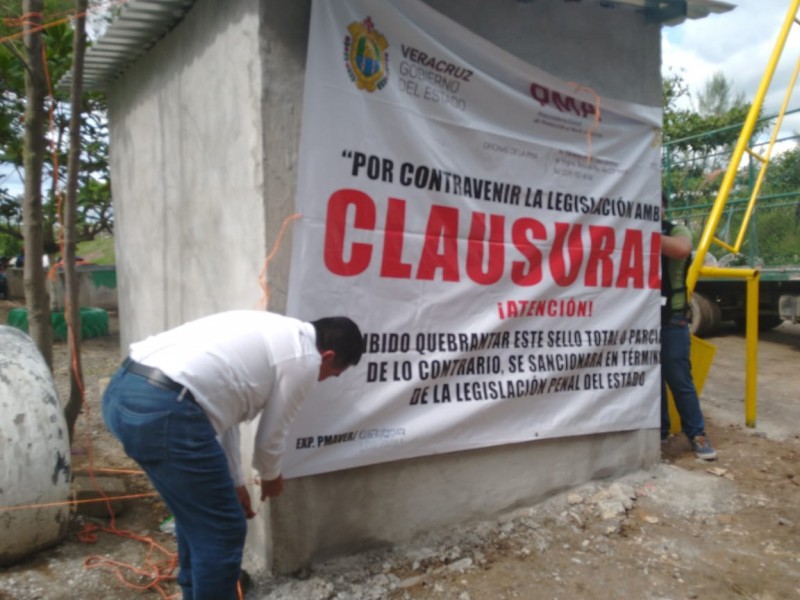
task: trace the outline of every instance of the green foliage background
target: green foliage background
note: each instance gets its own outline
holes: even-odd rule
[[[25,100],[23,54],[20,19],[21,1],[0,0],[0,83],[0,194],[0,251],[6,256],[21,238],[21,194],[13,192],[9,185],[9,173],[16,172],[18,180],[22,180],[23,156],[22,152]],[[58,83],[71,68],[73,33],[69,18],[74,15],[74,2],[67,0],[46,0],[42,21],[46,26],[41,33],[46,53],[48,74],[53,94],[53,121],[47,135],[56,152],[48,152],[45,158],[44,214],[45,220],[45,252],[54,253],[58,240],[57,192],[66,190],[67,132],[72,107],[68,101],[69,91],[58,87]],[[113,212],[108,157],[107,111],[104,97],[98,94],[86,93],[80,108],[83,114],[81,133],[83,141],[77,207],[77,233],[79,240],[90,240],[99,235],[111,235],[113,231]],[[56,163],[58,168],[59,189],[54,188]]]
[[[714,102],[713,96],[697,104],[713,107],[718,112],[706,113],[679,107],[689,93],[681,77],[674,74],[663,80],[664,113],[663,184],[669,199],[668,217],[686,222],[698,239],[704,228],[750,108],[741,98],[728,102]],[[723,246],[712,243],[711,254],[730,265],[773,266],[800,265],[800,150],[797,145],[800,134],[795,133],[784,138],[779,152],[773,151],[755,206],[756,210],[744,234],[740,255],[734,256]],[[734,245],[741,232],[745,208],[754,190],[761,163],[747,154],[746,160],[739,165],[733,186],[715,236],[729,245]],[[773,131],[774,115],[760,118],[748,146],[758,153],[766,153],[765,139]],[[716,80],[716,90],[723,95],[729,89]]]

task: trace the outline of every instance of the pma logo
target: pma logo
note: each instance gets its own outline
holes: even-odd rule
[[[375,28],[371,18],[367,17],[363,22],[353,22],[347,27],[350,35],[345,37],[344,46],[345,63],[349,77],[355,83],[358,88],[371,92],[382,89],[388,82],[388,54],[386,50],[389,45],[385,37]]]

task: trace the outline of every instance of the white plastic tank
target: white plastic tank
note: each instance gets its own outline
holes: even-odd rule
[[[70,488],[70,448],[66,423],[51,373],[31,338],[16,328],[0,325],[0,566],[16,562],[43,548],[53,545],[63,539],[68,527]],[[62,504],[49,507],[41,505],[50,503]]]

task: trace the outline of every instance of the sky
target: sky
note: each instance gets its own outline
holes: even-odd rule
[[[720,14],[712,14],[702,19],[687,20],[676,26],[665,26],[662,30],[662,74],[673,72],[680,74],[692,92],[703,91],[706,82],[720,70],[730,83],[735,94],[744,93],[746,102],[752,102],[766,70],[791,4],[790,0],[724,0],[736,6],[733,10]],[[791,29],[764,102],[764,115],[776,115],[784,99],[800,52],[800,26],[796,22]],[[800,112],[787,116],[781,129],[780,138],[800,131]],[[787,111],[800,108],[800,94],[796,90],[791,96]]]

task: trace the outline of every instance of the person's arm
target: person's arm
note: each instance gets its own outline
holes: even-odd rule
[[[239,426],[235,425],[223,432],[218,438],[225,454],[228,462],[229,471],[236,487],[244,485],[245,481],[241,466],[240,436]]]
[[[255,512],[253,511],[250,497],[241,468],[240,433],[238,425],[230,428],[218,437],[219,442],[224,452],[227,459],[229,472],[234,482],[235,490],[240,503],[245,513],[246,518],[250,519],[255,516]]]
[[[684,235],[675,235],[675,236],[661,235],[661,253],[671,259],[683,259],[689,256],[692,251],[692,242],[691,237]]]
[[[318,362],[307,358],[303,360],[289,361],[277,366],[275,383],[261,415],[256,434],[253,465],[262,478],[262,499],[279,495],[284,487],[280,471],[280,460],[285,450],[289,429],[303,402],[315,385],[319,367]]]

